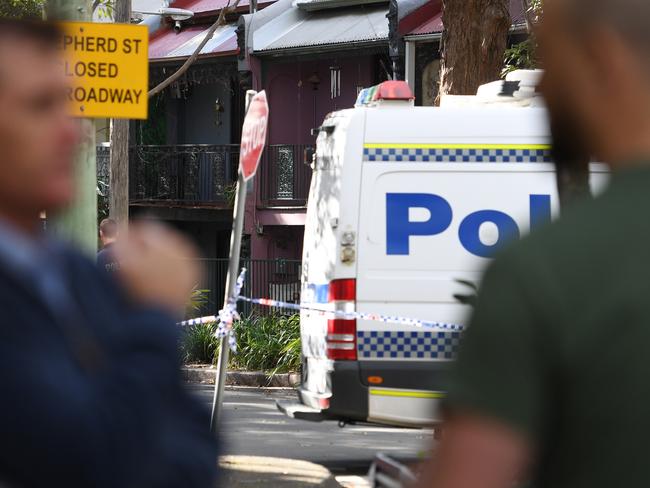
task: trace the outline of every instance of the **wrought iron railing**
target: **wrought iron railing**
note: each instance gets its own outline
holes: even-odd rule
[[[269,146],[264,154],[259,171],[260,186],[259,205],[263,207],[297,207],[306,206],[312,170],[305,160],[306,152],[313,150],[313,146],[305,145],[280,144]]]
[[[239,153],[239,145],[170,145],[166,146],[137,146],[130,149],[130,197],[132,203],[149,203],[162,202],[197,205],[229,205],[233,203]],[[260,191],[257,203],[263,208],[306,206],[312,169],[305,163],[305,151],[313,148],[307,145],[285,144],[276,144],[266,147],[258,173]]]
[[[234,198],[239,152],[239,145],[169,145],[165,146],[137,146],[130,149],[130,198],[132,203],[142,203],[161,202],[196,205],[231,205]]]
[[[185,205],[233,205],[239,153],[239,145],[145,145],[132,147],[130,151],[130,201],[135,204],[170,203]],[[258,205],[265,208],[284,207],[300,207],[306,205],[311,177],[311,168],[305,164],[305,152],[313,146],[284,144],[268,146],[264,153],[258,173],[259,185]],[[108,171],[110,146],[97,146],[98,178],[101,192],[108,194]]]
[[[242,259],[239,266],[247,268],[246,279],[242,291],[242,295],[260,298],[269,298],[298,304],[300,296],[301,260],[279,259],[265,260],[257,259]],[[204,314],[213,314],[222,307],[225,289],[225,283],[228,267],[228,258],[204,259],[199,260],[204,272],[204,279],[200,286],[204,289],[208,290],[206,303],[200,312]],[[283,310],[253,306],[249,303],[241,302],[237,305],[241,313],[248,314],[254,311],[259,314],[280,313],[292,313]]]

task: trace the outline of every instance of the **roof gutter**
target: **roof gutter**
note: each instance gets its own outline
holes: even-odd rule
[[[388,45],[388,38],[383,39],[363,41],[349,42],[342,41],[342,42],[318,45],[301,46],[293,47],[283,47],[271,49],[256,51],[252,54],[259,57],[279,57],[287,55],[296,55],[346,51],[361,48],[370,48],[383,47]]]
[[[404,41],[409,42],[415,42],[422,41],[420,42],[439,41],[442,37],[442,32],[433,32],[435,33],[423,34],[413,34],[404,36]],[[509,30],[509,34],[522,34],[527,33],[527,29],[526,24],[517,24],[511,26]]]
[[[149,59],[149,63],[152,65],[157,65],[167,63],[175,64],[179,62],[183,62],[187,60],[190,56],[174,56],[176,57],[156,58]],[[229,51],[217,53],[212,53],[200,54],[197,59],[198,60],[212,59],[219,58],[225,58],[232,57],[237,55],[239,51],[234,49],[233,51]],[[231,59],[225,61],[233,61]]]
[[[422,41],[420,42],[439,41],[442,37],[442,32],[435,32],[428,34],[416,34],[404,36],[404,41],[409,42],[415,42]]]

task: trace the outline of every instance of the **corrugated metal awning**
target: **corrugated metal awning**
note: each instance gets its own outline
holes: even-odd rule
[[[439,34],[443,32],[442,11],[429,18],[423,20],[423,22],[405,35],[410,39],[412,35],[414,39],[418,36],[429,36],[433,34]],[[525,14],[521,0],[510,0],[509,10],[510,12],[512,23],[512,28],[518,28],[525,24],[526,20]]]
[[[342,9],[308,12],[295,7],[290,8],[273,20],[254,32],[253,43],[253,52],[260,53],[282,50],[295,50],[301,48],[321,48],[327,46],[340,46],[344,44],[356,45],[387,41],[389,32],[387,15],[388,9],[387,5],[359,6]]]
[[[205,24],[185,27],[178,33],[171,29],[166,29],[157,33],[149,40],[149,58],[151,62],[156,62],[187,58],[191,55],[201,42],[210,26]],[[201,57],[214,56],[223,56],[237,54],[238,50],[235,24],[228,24],[217,28],[213,36],[202,49],[200,55]]]

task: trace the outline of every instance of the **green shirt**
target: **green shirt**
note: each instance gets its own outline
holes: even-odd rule
[[[624,171],[613,175],[609,189],[593,201],[581,203],[556,222],[540,230],[504,252],[486,272],[474,316],[464,337],[449,389],[448,405],[452,410],[481,414],[498,420],[526,435],[535,449],[537,463],[532,472],[532,486],[553,488],[650,487],[650,167]]]

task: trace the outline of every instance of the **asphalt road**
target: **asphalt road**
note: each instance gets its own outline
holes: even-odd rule
[[[353,473],[366,472],[376,452],[382,452],[401,460],[414,460],[426,452],[433,440],[432,430],[407,429],[370,425],[349,425],[341,429],[335,422],[316,423],[288,418],[276,409],[275,400],[296,398],[291,390],[272,389],[238,388],[226,391],[222,425],[223,454],[282,457],[309,461],[324,465],[334,472]],[[204,403],[211,404],[213,387],[192,385],[192,390]]]

